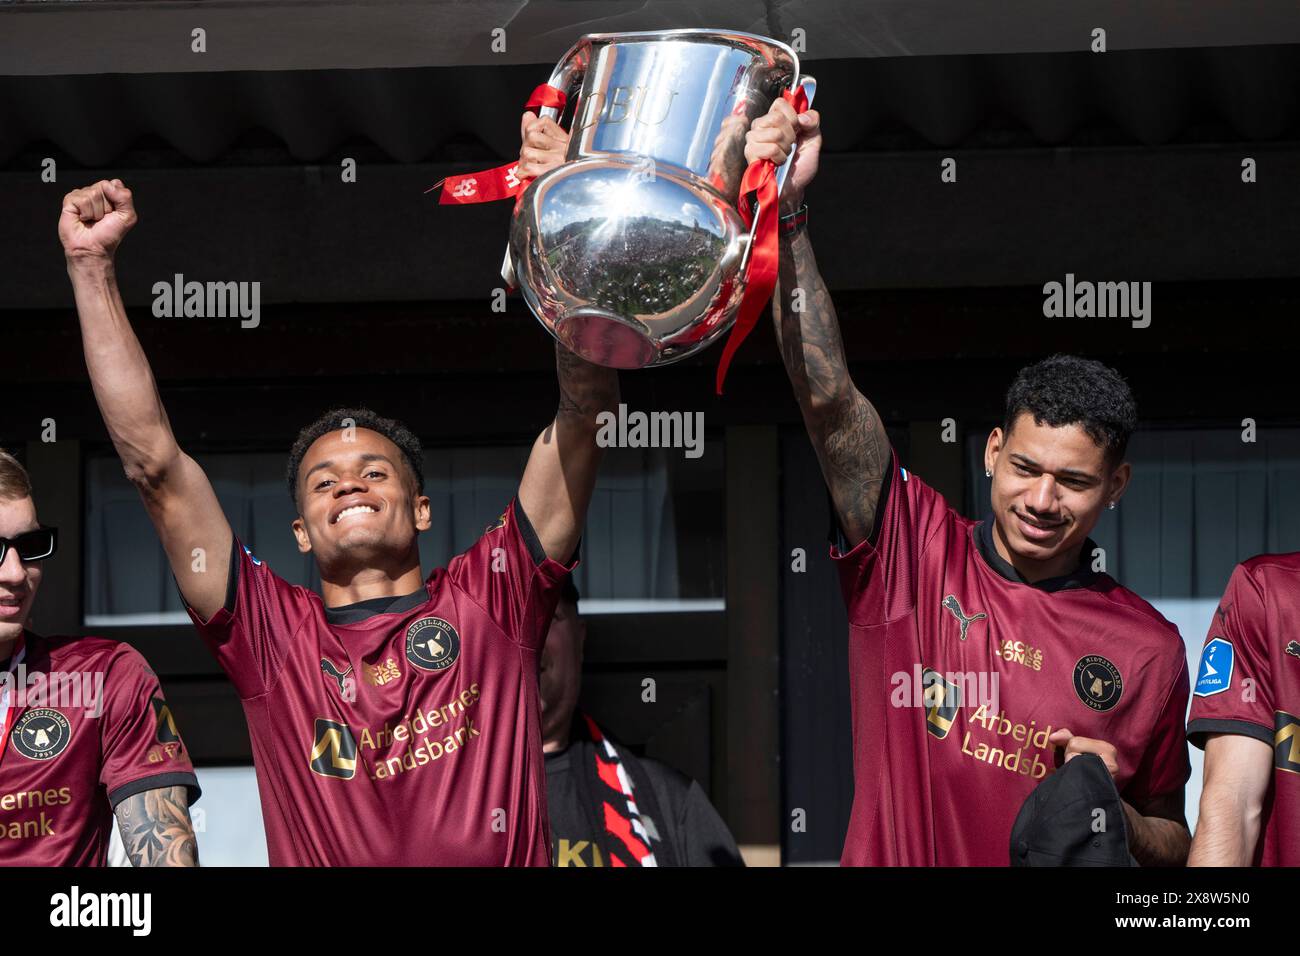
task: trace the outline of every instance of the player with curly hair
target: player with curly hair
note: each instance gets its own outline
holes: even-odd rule
[[[430,526],[430,501],[424,494],[420,443],[406,426],[365,409],[335,409],[301,431],[291,450],[287,483],[298,513],[291,527],[300,551],[316,558],[321,594],[285,582],[237,540],[203,469],[179,447],[158,394],[150,366],[127,318],[115,279],[115,249],[137,220],[132,194],[119,179],[72,191],[65,197],[59,228],[78,310],[87,367],[105,424],[128,476],[139,490],[194,624],[240,694],[249,727],[271,865],[548,865],[549,845],[538,693],[539,656],[563,583],[572,567],[600,456],[597,416],[618,404],[617,374],[557,349],[560,402],[554,418],[535,441],[515,498],[472,548],[426,575],[420,565],[416,536]]]

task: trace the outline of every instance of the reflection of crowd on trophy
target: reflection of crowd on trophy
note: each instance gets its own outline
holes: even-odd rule
[[[697,223],[691,225],[645,216],[624,219],[618,232],[611,240],[599,232],[605,220],[596,218],[568,224],[551,238],[548,262],[554,274],[569,279],[569,293],[623,314],[652,315],[662,314],[698,293],[717,267],[726,245],[723,239]]]

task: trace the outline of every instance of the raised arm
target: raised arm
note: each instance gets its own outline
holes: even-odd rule
[[[548,558],[568,563],[577,547],[594,486],[602,450],[596,443],[599,412],[615,410],[619,400],[618,376],[614,370],[587,363],[557,343],[556,362],[560,399],[555,419],[536,439],[520,485],[518,500],[533,527]]]
[[[557,343],[556,350],[560,402],[554,422],[536,439],[519,489],[519,501],[532,524],[548,557],[563,562],[569,561],[577,545],[594,486],[602,450],[596,445],[597,417],[602,410],[614,411],[620,398],[616,371],[587,363]],[[520,178],[535,178],[564,162],[569,135],[552,119],[539,119],[535,113],[525,112],[521,119]]]
[[[120,801],[114,811],[127,855],[134,867],[195,867],[199,866],[197,847],[187,806],[185,786],[174,786],[145,791]]]
[[[850,547],[871,536],[879,497],[891,454],[887,433],[874,407],[855,386],[850,377],[835,309],[817,266],[807,229],[781,239],[778,286],[773,301],[776,334],[785,367],[828,487],[842,529]],[[798,148],[781,196],[782,215],[797,211],[817,168],[821,143],[819,115],[811,109],[800,117],[787,102],[778,98],[767,115],[756,120],[747,134],[745,156],[747,163],[766,158],[781,166],[797,138]]]
[[[1250,866],[1253,860],[1260,829],[1263,804],[1273,775],[1273,753],[1267,743],[1249,736],[1234,734],[1210,734],[1206,742],[1203,787],[1199,805],[1199,817],[1188,860],[1188,866]]]
[[[59,228],[79,317],[85,358],[98,406],[128,478],[135,484],[159,535],[184,598],[206,620],[224,604],[232,538],[232,532],[206,476],[196,462],[181,451],[174,438],[147,359],[131,327],[115,279],[114,258],[118,245],[137,220],[131,192],[119,180],[105,181],[71,192],[64,198]]]

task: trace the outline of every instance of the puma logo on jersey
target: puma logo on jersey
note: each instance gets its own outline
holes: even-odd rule
[[[1300,642],[1292,640],[1285,646],[1285,653],[1294,657],[1300,658]]]
[[[334,680],[343,699],[350,702],[355,700],[355,687],[354,682],[348,678],[353,669],[350,663],[345,670],[340,671],[334,663],[326,658],[321,658],[320,663],[322,671]]]
[[[987,613],[979,612],[969,616],[965,613],[955,595],[949,594],[942,600],[942,606],[952,613],[960,625],[960,640],[966,641],[968,630],[971,624],[978,620],[987,619]]]

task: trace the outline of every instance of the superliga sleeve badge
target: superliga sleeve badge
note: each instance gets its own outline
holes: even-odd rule
[[[1235,653],[1232,643],[1221,637],[1215,637],[1203,648],[1194,689],[1194,696],[1207,697],[1226,691],[1230,686],[1234,664]]]

